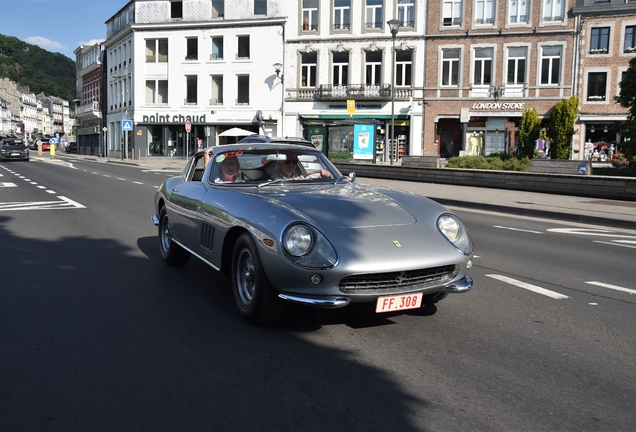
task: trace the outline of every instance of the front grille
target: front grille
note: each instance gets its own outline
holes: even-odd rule
[[[447,265],[438,267],[398,272],[393,272],[353,275],[342,279],[339,285],[339,289],[342,293],[349,294],[363,294],[367,293],[378,294],[387,294],[407,291],[411,288],[426,288],[427,285],[432,285],[446,281],[450,281],[458,269],[456,265]]]

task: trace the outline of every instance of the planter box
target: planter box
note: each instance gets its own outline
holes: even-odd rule
[[[583,161],[550,159],[532,159],[531,161],[530,172],[558,174],[571,174],[591,175],[591,167],[589,162]]]

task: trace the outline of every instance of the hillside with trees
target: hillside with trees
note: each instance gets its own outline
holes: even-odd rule
[[[29,44],[14,37],[0,34],[0,77],[6,77],[16,82],[22,86],[27,86],[36,94],[43,93],[48,96],[56,96],[69,101],[75,99],[75,87],[76,75],[75,62],[62,54],[49,52],[35,45]]]

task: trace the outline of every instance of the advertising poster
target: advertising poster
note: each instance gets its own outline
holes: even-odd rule
[[[374,134],[375,130],[374,125],[354,125],[354,139],[353,158],[360,160],[373,160],[373,144],[375,140]]]

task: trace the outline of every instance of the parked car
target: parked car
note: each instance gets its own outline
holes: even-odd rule
[[[4,162],[6,160],[21,160],[30,161],[29,150],[24,140],[19,138],[5,138],[0,141],[0,162]]]
[[[66,152],[72,152],[77,153],[77,143],[75,142],[69,142],[66,146]]]
[[[168,265],[183,266],[192,255],[230,279],[236,305],[244,318],[253,323],[273,322],[279,318],[288,302],[326,308],[339,308],[354,303],[372,303],[377,313],[401,311],[437,302],[450,293],[462,293],[471,290],[472,280],[466,271],[472,266],[473,244],[466,228],[456,215],[434,201],[409,192],[355,183],[355,174],[344,177],[319,150],[302,142],[255,142],[219,146],[196,153],[188,162],[181,175],[165,180],[155,195],[153,222],[158,226],[159,248],[163,259]],[[239,171],[229,169],[236,181],[232,183],[218,183],[226,160],[238,160]],[[312,168],[320,164],[320,175],[306,169],[300,160],[311,161]],[[295,167],[292,178],[283,178],[278,174],[291,165]],[[204,152],[209,152],[211,162],[205,163]]]

